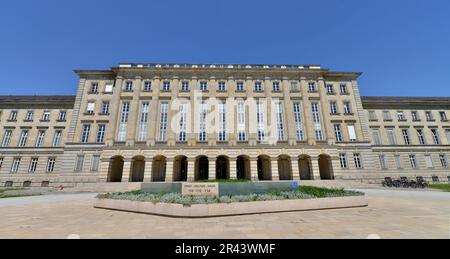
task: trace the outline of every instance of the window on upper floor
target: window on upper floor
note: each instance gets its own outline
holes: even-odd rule
[[[99,90],[99,84],[97,83],[93,83],[91,84],[90,93],[93,94],[97,94]]]
[[[443,111],[440,112],[441,121],[448,121],[448,119],[446,113]]]
[[[60,147],[61,145],[62,134],[62,130],[56,130],[54,136],[52,146],[55,147]]]
[[[206,81],[202,81],[201,83],[200,81],[200,91],[207,91],[208,89],[208,83]]]
[[[297,82],[291,82],[291,90],[292,92],[296,92],[300,91],[299,83]]]
[[[189,91],[189,82],[187,81],[183,81],[181,84],[181,91],[185,91],[183,92]]]
[[[281,90],[280,87],[280,83],[278,82],[273,82],[273,89],[272,87],[273,92],[279,92]]]
[[[327,94],[333,94],[335,93],[334,89],[334,85],[332,84],[327,84],[326,86]]]
[[[36,144],[35,147],[42,147],[44,145],[46,132],[45,130],[39,130],[38,135],[36,140]]]
[[[102,114],[106,115],[109,114],[110,104],[109,102],[103,102],[102,109]]]
[[[441,143],[439,134],[437,129],[431,129],[432,137],[435,145],[440,145]]]
[[[16,111],[11,111],[9,118],[9,121],[17,121],[17,116],[18,112]]]
[[[334,125],[335,137],[337,142],[341,142],[343,141],[343,137],[342,133],[341,126],[340,124],[336,124]]]
[[[308,85],[308,91],[311,92],[316,92],[317,90],[316,83],[314,82],[309,82]]]
[[[398,121],[406,121],[406,118],[403,111],[398,111],[397,113]]]
[[[349,139],[351,142],[355,142],[357,141],[357,137],[355,127],[355,125],[348,125],[347,127],[348,129]]]
[[[347,157],[345,153],[340,153],[339,155],[340,165],[342,169],[344,169],[348,168],[348,166]]]
[[[29,168],[28,172],[31,173],[35,173],[37,168],[38,163],[38,159],[37,157],[33,157],[30,162]]]
[[[126,80],[125,85],[124,91],[129,92],[133,91],[133,82],[131,81],[127,81]]]
[[[450,129],[446,129],[445,131],[447,139],[447,142],[450,146]]]
[[[412,111],[411,114],[412,120],[416,122],[419,121],[420,121],[420,119],[417,111]]]
[[[340,93],[343,94],[348,94],[348,89],[346,84],[341,84],[340,87]]]
[[[21,161],[21,157],[15,157],[13,160],[13,162],[11,168],[11,173],[16,173],[18,172]]]
[[[112,93],[113,91],[113,85],[111,84],[106,84],[105,89],[105,93]]]
[[[405,145],[409,145],[411,144],[409,135],[409,131],[408,129],[404,129],[402,130],[402,134],[404,141]]]
[[[99,124],[98,126],[96,139],[96,143],[104,143],[106,131],[106,125],[104,124]]]
[[[331,101],[330,104],[330,111],[332,115],[334,115],[338,114],[338,110],[337,103],[335,101]]]
[[[262,82],[255,82],[255,92],[262,92],[263,91],[262,86]]]
[[[145,81],[144,84],[144,89],[142,89],[146,92],[148,92],[152,91],[152,82],[150,81]]]
[[[46,170],[49,174],[50,173],[54,172],[56,162],[56,158],[52,157],[50,158],[49,158],[47,162],[47,166]]]
[[[33,121],[34,112],[32,111],[28,111],[26,115],[25,121]]]
[[[416,157],[415,155],[409,155],[409,159],[410,163],[412,169],[416,169],[417,168],[417,164]]]
[[[380,131],[380,129],[376,128],[372,129],[372,131],[373,141],[374,145],[382,145],[382,141]]]
[[[84,124],[82,130],[81,139],[81,143],[88,143],[89,139],[90,132],[91,126],[90,124]]]
[[[66,121],[67,113],[66,111],[60,111],[58,118],[58,122],[59,121],[61,122]]]
[[[420,145],[425,145],[426,143],[425,137],[422,129],[417,129],[418,140]]]
[[[448,168],[448,163],[446,155],[442,154],[439,156],[439,157],[441,165],[443,168]]]
[[[353,113],[352,112],[352,111],[350,102],[344,102],[344,113],[348,115]]]
[[[171,85],[169,81],[164,81],[163,84],[163,91],[167,92],[171,90]]]
[[[236,91],[241,92],[245,91],[244,82],[237,82],[236,87]]]
[[[362,164],[361,154],[359,153],[354,153],[354,156],[355,168],[360,169],[363,167]]]
[[[426,117],[427,121],[434,121],[433,115],[431,111],[426,111]]]
[[[383,111],[383,120],[386,121],[391,121],[392,119],[390,111]]]
[[[22,130],[19,140],[18,147],[24,147],[26,146],[29,134],[29,130],[27,129],[23,130]]]
[[[388,137],[389,145],[397,145],[397,138],[395,133],[395,129],[393,128],[387,128],[386,131]]]
[[[44,111],[42,118],[42,121],[50,121],[50,113],[51,115],[50,111]]]
[[[378,119],[375,111],[371,110],[370,112],[369,110],[369,120],[372,121],[377,121]]]
[[[88,114],[94,114],[95,108],[95,102],[88,102],[86,112]]]
[[[11,129],[7,129],[4,134],[3,137],[1,145],[1,147],[8,147],[11,141],[12,134],[12,130]]]
[[[221,82],[218,83],[218,91],[222,92],[226,91],[226,82],[221,81]]]

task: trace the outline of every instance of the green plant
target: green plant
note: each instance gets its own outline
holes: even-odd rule
[[[450,192],[450,184],[432,184],[431,183],[430,188],[443,191],[446,192]]]

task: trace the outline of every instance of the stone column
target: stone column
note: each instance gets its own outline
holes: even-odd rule
[[[130,103],[130,108],[129,119],[127,127],[127,145],[130,146],[134,146],[134,144],[136,140],[136,133],[139,128],[138,121],[139,121],[140,111],[140,103],[139,98],[142,82],[142,78],[137,76],[133,82],[133,99]]]
[[[145,182],[151,182],[152,180],[152,174],[153,164],[153,160],[149,160],[151,161],[146,161],[145,164],[144,181]]]
[[[215,180],[216,178],[216,159],[218,158],[214,157],[208,157],[209,163],[209,180]]]
[[[298,157],[291,156],[291,162],[292,174],[293,180],[298,181],[300,180],[300,175],[299,162]]]
[[[318,81],[318,90],[321,98],[320,99],[322,120],[323,130],[322,128],[323,133],[327,140],[327,144],[330,145],[334,145],[335,143],[334,128],[331,122],[330,113],[330,105],[327,98],[325,97],[327,96],[325,82],[324,78],[319,78]]]
[[[296,145],[297,141],[296,131],[295,116],[293,110],[293,103],[290,97],[290,86],[289,81],[286,77],[283,81],[282,85],[283,91],[283,100],[285,112],[285,121],[284,121],[287,137],[287,138],[289,145]]]
[[[256,158],[250,158],[250,168],[251,180],[254,181],[258,181],[257,162],[258,159]]]
[[[123,171],[122,178],[122,182],[130,182],[131,170],[131,159],[124,159]]]
[[[179,111],[179,107],[172,107],[174,100],[178,98],[179,90],[179,80],[180,79],[176,78],[171,82],[171,95],[172,93],[170,104],[169,102],[168,122],[167,135],[168,145],[173,146],[176,144],[177,138],[178,136],[175,130],[176,129],[172,129],[172,121],[176,116]]]
[[[237,158],[233,157],[234,158],[229,158],[230,168],[230,179],[237,179]]]
[[[304,128],[308,145],[316,145],[314,123],[311,107],[311,103],[308,97],[308,83],[306,79],[307,78],[302,78],[301,81],[300,87],[303,100],[302,101],[302,111]]]
[[[99,181],[102,182],[107,182],[108,178],[109,168],[110,163],[109,159],[107,159],[103,158],[102,160],[101,158],[101,162],[99,176]]]
[[[321,180],[320,173],[319,161],[318,157],[314,157],[310,158],[313,160],[311,161],[312,167],[312,172],[314,180]]]
[[[167,158],[166,161],[166,175],[165,182],[173,182],[173,178],[174,162],[174,158]]]
[[[187,178],[188,182],[192,182],[195,181],[195,158],[188,158],[188,167]]]
[[[278,158],[271,158],[271,167],[272,177],[272,181],[278,181],[280,180],[279,175],[278,162]]]
[[[123,82],[123,78],[119,76],[117,76],[115,84],[113,91],[113,96],[111,100],[110,99],[110,104],[116,104],[110,106],[110,118],[112,118],[112,120],[109,124],[107,128],[106,137],[106,146],[111,146],[114,144],[117,127],[119,119],[119,115],[121,107],[120,96],[122,90]]]
[[[150,146],[154,146],[156,142],[157,136],[156,136],[159,125],[158,117],[159,111],[159,96],[161,84],[161,79],[159,78],[155,78],[153,82],[152,91],[152,99],[149,113],[148,134],[148,140],[147,145]]]

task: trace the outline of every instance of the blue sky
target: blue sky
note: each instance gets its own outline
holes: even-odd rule
[[[232,0],[131,0],[124,1],[108,0],[3,0],[0,9],[0,95],[11,94],[75,94],[77,82],[73,69],[106,69],[121,62],[249,63],[318,64],[333,70],[365,72],[359,81],[362,95],[450,96],[450,29],[450,0],[412,0],[408,1],[376,0],[323,0],[319,1],[287,0],[268,1]]]

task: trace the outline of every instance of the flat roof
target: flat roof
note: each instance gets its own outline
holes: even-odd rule
[[[422,108],[450,108],[450,97],[406,97],[384,96],[361,96],[364,109],[375,109],[398,108],[415,108],[413,107]]]
[[[23,108],[55,108],[72,109],[74,105],[76,96],[43,96],[45,95],[40,96],[34,95],[36,96],[15,96],[11,95],[9,96],[0,96],[0,108],[6,109]]]

